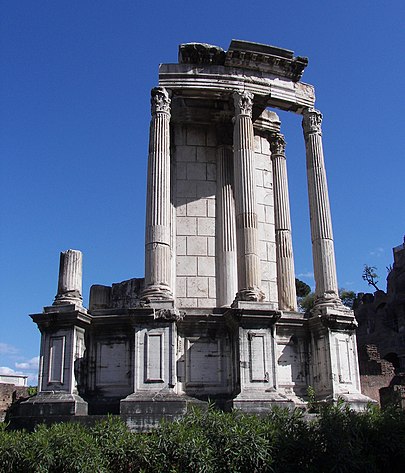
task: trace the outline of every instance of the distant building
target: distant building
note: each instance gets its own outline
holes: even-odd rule
[[[387,291],[377,291],[373,294],[364,294],[359,298],[355,312],[358,323],[357,333],[361,382],[363,392],[383,405],[396,399],[405,409],[405,242],[393,249],[394,264],[387,277]]]
[[[28,386],[27,385],[28,376],[27,375],[23,375],[11,374],[13,375],[0,374],[0,384],[2,383],[7,384],[11,384],[15,386],[24,387]]]

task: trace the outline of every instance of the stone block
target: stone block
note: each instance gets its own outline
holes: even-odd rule
[[[258,187],[262,187],[264,186],[263,179],[263,175],[264,171],[260,169],[256,169],[255,171],[256,185]]]
[[[177,183],[177,197],[191,197],[195,198],[197,195],[197,185],[196,181],[182,180],[178,180]]]
[[[268,242],[259,240],[258,245],[259,252],[259,256],[260,260],[265,261],[269,260],[268,259],[267,248],[267,243]]]
[[[208,249],[207,248],[207,238],[202,236],[197,236],[193,237],[188,237],[187,240],[187,255],[203,256],[207,256]],[[197,274],[196,272],[193,274]]]
[[[258,222],[265,222],[265,208],[264,204],[257,204],[256,207],[257,214],[258,218]]]
[[[207,216],[215,218],[216,216],[216,204],[215,200],[211,199],[207,200]]]
[[[262,261],[261,262],[261,270],[262,280],[265,281],[270,281],[276,278],[276,267],[274,262]]]
[[[197,161],[201,162],[214,163],[216,162],[216,148],[197,147]]]
[[[268,188],[260,187],[256,187],[256,200],[258,204],[268,204],[268,202],[267,202],[270,197],[272,198],[272,193]],[[273,200],[269,201],[272,202],[272,201]]]
[[[187,254],[186,251],[186,236],[176,236],[176,255],[179,256],[184,256]]]
[[[197,274],[197,258],[192,256],[178,256],[176,260],[176,270],[177,276],[193,276]]]
[[[208,277],[191,277],[187,279],[187,296],[190,297],[204,298],[208,298]]]
[[[186,284],[187,278],[185,277],[177,277],[176,280],[176,294],[177,298],[182,298],[187,296],[186,289]]]
[[[188,198],[178,198],[177,201],[176,212],[178,217],[183,217],[187,216],[187,204],[189,200]]]
[[[278,290],[276,281],[271,281],[267,284],[269,285],[269,290],[268,299],[271,303],[272,302],[278,303]]]
[[[267,260],[269,261],[276,262],[276,243],[274,242],[266,242],[267,248]]]
[[[262,137],[261,142],[261,150],[262,154],[270,156],[271,152],[270,149],[270,144],[268,140],[266,138]]]
[[[173,140],[173,144],[177,147],[181,145],[185,145],[186,143],[186,126],[184,125],[177,125],[173,127],[174,129]]]
[[[258,153],[261,153],[261,137],[257,135],[255,135],[254,138],[254,151]]]
[[[212,181],[202,181],[198,182],[198,180],[196,184],[197,186],[197,196],[201,198],[215,198],[216,192],[216,182]]]
[[[197,233],[197,222],[195,217],[177,217],[177,235],[196,235]]]
[[[195,308],[198,306],[197,303],[197,298],[179,298],[181,297],[177,298],[177,306],[180,308]]]
[[[193,200],[187,203],[187,216],[194,217],[206,217],[207,215],[207,202],[205,199]]]
[[[262,278],[261,285],[261,289],[264,294],[265,298],[265,301],[269,301],[269,283],[267,280],[263,280]]]
[[[263,172],[262,170],[263,176],[263,185],[265,188],[272,189],[273,187],[273,179],[272,172],[265,170]]]
[[[216,132],[216,128],[212,127],[207,130],[207,146],[211,146],[215,147],[217,145]]]
[[[207,237],[208,251],[208,256],[215,256],[215,237]]]
[[[196,161],[197,149],[195,146],[177,146],[175,150],[175,157],[177,162],[189,162]]]
[[[206,133],[204,128],[195,126],[190,126],[190,124],[187,128],[187,144],[190,145],[198,145],[205,146],[206,144]]]
[[[182,162],[177,162],[176,169],[176,178],[179,180],[183,180],[187,179],[187,169],[186,165]]]
[[[197,261],[198,275],[199,276],[215,276],[215,258],[213,257],[198,257]]]
[[[273,224],[275,223],[274,208],[273,206],[266,205],[265,208],[265,222],[269,224]]]
[[[199,163],[195,162],[197,163],[188,163],[187,166],[187,179],[198,180],[206,180],[207,178],[206,165],[205,163]]]
[[[197,306],[200,308],[214,308],[216,305],[216,299],[204,298],[201,298],[197,299]]]
[[[213,277],[209,277],[209,298],[217,300],[216,299],[216,279]]]
[[[255,153],[255,165],[256,169],[260,169],[264,170],[271,171],[272,166],[270,157],[262,154],[259,154]]]
[[[200,236],[215,236],[215,219],[213,218],[198,218],[197,221],[197,234]]]
[[[261,223],[259,222],[258,228],[259,240],[264,241],[269,241],[273,242],[275,241],[275,237],[274,226],[270,224],[265,223]]]
[[[216,181],[216,164],[212,163],[208,163],[207,166],[207,180],[214,181]]]

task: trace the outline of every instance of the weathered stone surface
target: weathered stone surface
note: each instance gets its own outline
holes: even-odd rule
[[[53,305],[76,304],[81,308],[82,304],[82,254],[79,250],[70,250],[60,253],[60,260],[58,284],[58,291]]]
[[[293,51],[272,46],[244,41],[236,40],[232,40],[229,49],[226,54],[225,65],[228,66],[239,67],[271,73],[277,76],[286,77],[291,79],[295,82],[300,79],[304,70],[308,63],[308,58],[304,57],[293,57]]]

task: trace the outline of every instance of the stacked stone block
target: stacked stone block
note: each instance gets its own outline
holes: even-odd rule
[[[175,140],[173,151],[176,172],[175,195],[176,220],[175,224],[176,254],[176,299],[179,307],[216,307],[216,297],[215,236],[216,231],[215,218],[216,170],[216,147],[215,134],[213,128],[188,125],[176,127]]]
[[[256,188],[257,204],[259,247],[259,253],[261,265],[261,288],[265,295],[265,300],[277,304],[278,299],[276,267],[276,246],[275,242],[274,209],[273,181],[270,144],[266,137],[255,135],[255,166]]]

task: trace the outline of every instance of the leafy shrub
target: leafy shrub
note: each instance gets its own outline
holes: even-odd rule
[[[354,412],[342,403],[334,406],[321,406],[319,415],[309,421],[300,410],[290,411],[286,409],[275,408],[262,418],[235,411],[231,413],[223,413],[211,407],[206,411],[194,410],[179,421],[162,423],[160,427],[149,434],[131,433],[118,417],[110,417],[90,428],[77,423],[55,424],[50,427],[41,425],[32,433],[21,431],[7,431],[6,424],[0,425],[0,473],[27,473],[90,472],[94,473],[137,472],[146,473],[150,472],[173,473],[191,472],[208,473],[258,473],[367,472],[403,472],[405,463],[405,412],[395,409],[385,411],[372,407],[361,413]]]

